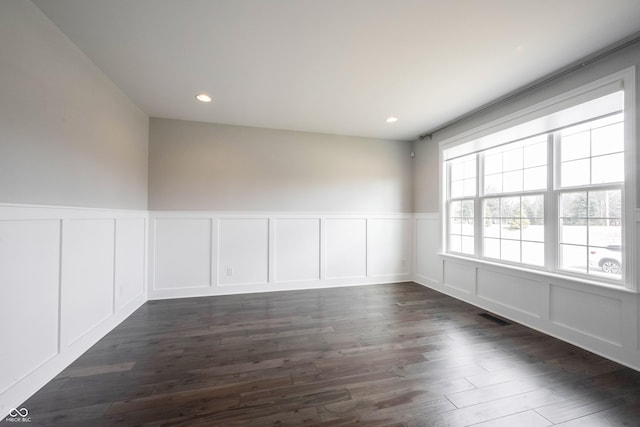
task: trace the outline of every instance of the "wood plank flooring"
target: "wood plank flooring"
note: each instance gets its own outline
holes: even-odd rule
[[[517,324],[501,325],[479,315],[485,311],[412,283],[159,301],[148,302],[24,404],[34,425],[51,426],[301,426],[469,426],[640,426],[640,373]]]

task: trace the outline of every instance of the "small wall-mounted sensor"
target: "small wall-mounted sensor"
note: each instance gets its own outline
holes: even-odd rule
[[[411,158],[415,158],[415,153],[413,152],[411,152],[410,155]]]

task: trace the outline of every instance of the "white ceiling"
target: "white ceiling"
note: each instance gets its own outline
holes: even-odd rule
[[[640,0],[47,0],[34,0],[38,7],[149,116],[241,125],[393,139],[414,140],[417,136],[640,30]],[[198,103],[193,97],[200,92],[208,92],[215,100],[209,104]],[[384,122],[388,116],[400,117],[395,125]]]

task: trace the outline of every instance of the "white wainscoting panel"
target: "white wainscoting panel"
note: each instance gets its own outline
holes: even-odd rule
[[[367,221],[367,254],[368,274],[371,276],[390,276],[406,274],[410,274],[411,246],[412,241],[410,228],[411,224],[410,220],[405,218],[374,218]]]
[[[440,223],[439,214],[416,214],[414,229],[415,248],[414,253],[415,261],[415,274],[416,278],[437,283],[442,282],[443,264],[441,259],[433,254],[437,254],[440,250]]]
[[[544,301],[544,287],[538,282],[528,279],[512,275],[486,269],[478,269],[477,274],[477,293],[478,297],[499,305],[507,309],[514,310],[527,315],[535,317],[542,317],[540,311]]]
[[[211,286],[211,274],[212,220],[207,218],[157,218],[154,222],[155,240],[154,289],[173,288],[194,288]]]
[[[2,304],[0,311],[0,342],[2,346],[0,353],[0,393],[4,392],[38,367],[53,357],[58,353],[59,268],[60,264],[60,220],[30,220],[26,221],[14,220],[4,221],[0,220],[0,300]]]
[[[303,282],[320,280],[320,218],[278,218],[275,223],[275,281],[280,282]]]
[[[413,266],[412,241],[412,214],[346,214],[247,212],[150,212],[149,251],[149,268],[151,284],[148,297],[152,299],[259,292],[398,282],[411,279]],[[212,277],[211,286],[205,285],[203,281],[207,273]],[[207,223],[213,224],[213,230],[208,230]],[[179,245],[175,243],[180,239],[187,241]],[[189,246],[188,251],[177,246]]]
[[[326,221],[327,225],[326,237],[327,241],[326,246],[326,258],[327,262],[326,273],[328,279],[352,279],[363,278],[367,276],[367,220],[364,218],[331,218]]]
[[[439,214],[416,214],[415,239],[416,270],[414,278],[416,282],[546,333],[633,368],[640,371],[640,293],[613,285],[602,285],[590,281],[569,278],[534,270],[508,267],[480,260],[440,254],[432,242],[436,232],[433,219]],[[441,280],[436,273],[440,265],[444,272]],[[636,226],[637,240],[640,245],[640,227]],[[640,257],[640,251],[635,252],[636,257]]]
[[[102,322],[113,313],[114,301],[114,265],[115,219],[70,219],[63,221],[62,266],[61,330],[63,343],[68,346]]]
[[[120,218],[116,220],[115,281],[115,289],[116,309],[120,309],[137,297],[143,294],[144,290],[146,261],[146,222],[144,218]]]
[[[468,294],[475,294],[476,276],[475,278],[476,270],[473,266],[471,266],[465,263],[451,262],[446,262],[444,266],[444,285],[457,291]]]
[[[0,340],[2,347],[0,354],[0,418],[22,403],[65,368],[146,301],[145,277],[147,212],[45,206],[0,204],[0,299],[3,305],[0,311]]]
[[[223,285],[259,285],[268,283],[269,267],[269,220],[265,218],[224,218],[219,220],[218,233],[219,238],[218,251],[218,284]]]
[[[552,322],[589,336],[620,346],[622,334],[622,303],[620,299],[608,297],[594,293],[564,287],[556,285],[551,285],[551,293],[550,318]]]

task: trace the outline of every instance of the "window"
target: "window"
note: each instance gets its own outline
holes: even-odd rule
[[[632,283],[635,192],[635,178],[625,180],[627,169],[634,169],[631,116],[634,104],[625,101],[625,88],[632,92],[632,71],[627,71],[550,101],[527,112],[506,119],[500,124],[488,124],[485,129],[501,129],[493,132],[481,129],[453,141],[446,141],[442,144],[444,180],[444,188],[446,252],[571,276],[580,276],[611,283]]]

